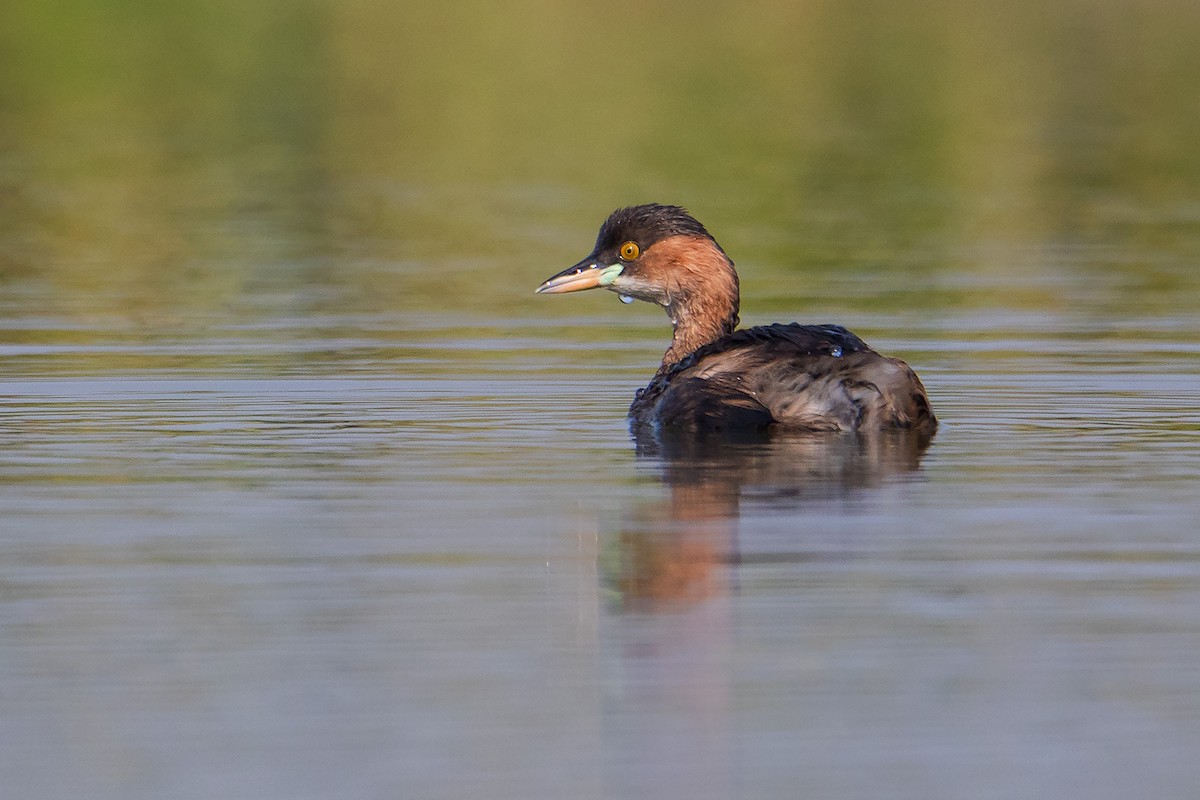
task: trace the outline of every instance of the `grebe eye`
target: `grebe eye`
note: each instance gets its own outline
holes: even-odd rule
[[[629,241],[623,244],[620,249],[620,255],[622,259],[629,261],[636,259],[640,253],[640,249],[637,243]]]

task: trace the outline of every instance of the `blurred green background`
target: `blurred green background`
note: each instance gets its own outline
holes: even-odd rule
[[[588,251],[600,221],[615,206],[652,200],[687,205],[716,234],[743,270],[746,321],[855,313],[917,321],[976,319],[958,328],[987,327],[988,314],[1040,314],[1117,334],[1165,319],[1163,336],[1190,335],[1200,291],[1200,5],[1190,0],[1015,2],[635,2],[391,3],[374,0],[170,3],[9,0],[0,16],[0,304],[7,343],[74,341],[98,331],[161,334],[235,324],[251,330],[280,319],[352,320],[392,314],[403,330],[422,314],[504,326],[614,312],[609,303],[534,301],[532,286]]]

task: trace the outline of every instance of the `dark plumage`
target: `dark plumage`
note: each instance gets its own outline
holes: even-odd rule
[[[924,389],[910,368],[900,360],[883,357],[846,329],[835,325],[802,325],[796,323],[761,326],[734,332],[701,347],[656,376],[647,387],[638,391],[629,413],[637,424],[656,423],[663,426],[714,430],[782,424],[787,427],[814,430],[856,430],[861,428],[918,427],[935,424]]]
[[[664,238],[677,235],[703,237],[716,242],[702,224],[681,207],[657,204],[647,204],[618,209],[611,214],[602,225],[597,238],[596,252],[604,252],[610,249],[615,253],[620,244],[629,240],[637,241],[645,250]]]
[[[911,429],[931,432],[937,424],[921,381],[903,361],[882,356],[845,328],[834,325],[773,324],[738,331],[738,278],[732,262],[706,229],[683,209],[675,206],[645,205],[616,210],[603,225],[591,255],[543,283],[538,292],[557,293],[600,287],[663,306],[674,326],[674,337],[653,380],[637,394],[628,412],[633,425],[676,429],[723,430],[778,426],[810,430]]]

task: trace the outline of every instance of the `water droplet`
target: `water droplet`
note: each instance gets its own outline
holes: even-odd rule
[[[841,347],[834,345],[831,350],[831,355],[834,357],[841,357],[843,352]]]
[[[634,302],[634,297],[626,295],[621,294],[623,295],[619,295],[619,298],[622,303],[627,304]]]

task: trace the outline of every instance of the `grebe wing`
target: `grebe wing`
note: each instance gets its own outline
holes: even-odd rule
[[[637,396],[629,413],[637,420],[651,419],[662,426],[714,429],[764,427],[773,423],[811,430],[853,430],[863,427],[916,427],[935,424],[922,386],[910,368],[902,361],[881,356],[845,328],[833,325],[776,324],[737,331],[701,348],[657,378]]]

